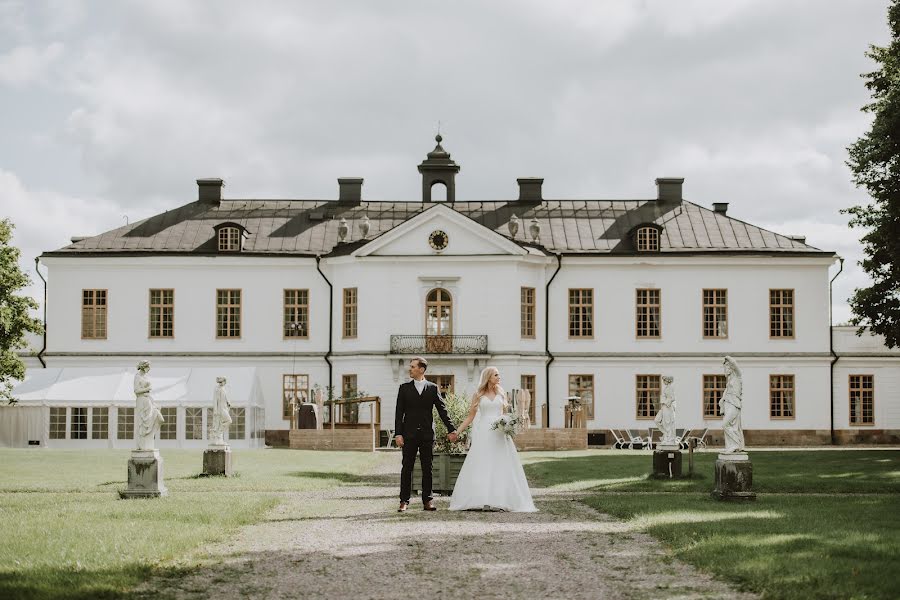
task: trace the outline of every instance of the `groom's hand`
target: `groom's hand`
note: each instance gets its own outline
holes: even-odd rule
[[[402,448],[404,444],[404,439],[402,435],[400,435],[395,437],[395,441],[398,447]]]

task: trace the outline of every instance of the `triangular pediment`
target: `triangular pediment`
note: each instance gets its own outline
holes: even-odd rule
[[[432,207],[390,230],[354,252],[353,256],[426,256],[449,255],[455,256],[466,255],[522,255],[529,254],[527,250],[504,236],[443,204],[437,204]],[[441,248],[444,237],[447,245]]]

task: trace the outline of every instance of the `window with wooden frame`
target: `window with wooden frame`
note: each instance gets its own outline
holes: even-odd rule
[[[641,338],[659,338],[661,335],[661,293],[659,289],[636,289],[636,337]]]
[[[164,421],[160,426],[160,431],[159,435],[161,440],[172,440],[177,439],[177,407],[163,407],[159,409]]]
[[[358,293],[357,288],[343,288],[343,338],[357,338],[358,306]]]
[[[129,440],[134,439],[134,407],[117,407],[117,439],[124,440]]]
[[[795,384],[794,375],[770,375],[770,417],[774,419],[793,419],[795,416]]]
[[[82,320],[81,335],[82,339],[107,339],[107,324],[108,292],[104,289],[82,289]]]
[[[531,399],[529,406],[529,418],[532,424],[534,424],[536,419],[536,414],[535,405],[537,404],[536,393],[536,376],[534,375],[523,374],[521,377],[521,389],[527,390],[529,392]]]
[[[70,432],[69,439],[88,439],[88,407],[72,407],[71,411]]]
[[[424,378],[438,386],[439,391],[442,396],[448,393],[452,393],[454,391],[455,379],[454,375],[434,374],[426,374]]]
[[[569,338],[592,338],[594,334],[593,321],[593,289],[574,289],[569,289]]]
[[[216,318],[216,338],[241,338],[241,302],[242,290],[238,289],[217,289],[216,294],[217,299]]]
[[[590,374],[569,374],[569,396],[576,396],[580,398],[581,405],[586,412],[586,419],[591,421],[594,417],[594,376]]]
[[[108,439],[109,435],[109,411],[108,407],[95,407],[91,409],[91,439]]]
[[[794,338],[794,290],[790,289],[770,289],[770,338]]]
[[[703,337],[709,339],[724,339],[728,337],[727,328],[727,289],[703,289],[702,293],[703,303]]]
[[[309,293],[308,289],[284,289],[284,296],[283,319],[283,336],[286,338],[308,338],[309,334]]]
[[[309,376],[305,374],[285,374],[283,377],[283,401],[282,405],[283,411],[283,419],[288,420],[292,419],[293,413],[293,407],[309,401]]]
[[[217,237],[218,241],[218,250],[221,252],[239,252],[242,248],[242,232],[240,228],[233,226],[223,226],[218,229]]]
[[[50,407],[49,438],[52,439],[66,439],[67,413],[67,407]]]
[[[653,419],[658,411],[661,385],[661,376],[657,374],[640,374],[636,376],[636,418],[641,419]]]
[[[198,440],[203,439],[203,407],[185,407],[185,440]]]
[[[174,289],[149,289],[149,338],[174,338]]]
[[[342,389],[341,398],[351,398],[356,396],[358,390],[357,383],[357,374],[346,374],[342,376]],[[341,422],[348,423],[357,423],[359,414],[359,404],[341,404]]]
[[[849,377],[849,419],[850,425],[874,425],[874,375],[857,374],[855,375],[851,374]]]
[[[659,251],[659,230],[654,227],[647,226],[638,228],[636,235],[636,247],[639,252],[655,252]]]
[[[722,417],[722,414],[719,402],[724,392],[727,383],[725,374],[703,374],[703,419],[717,419]]]
[[[531,287],[521,287],[521,338],[535,338],[535,288]]]

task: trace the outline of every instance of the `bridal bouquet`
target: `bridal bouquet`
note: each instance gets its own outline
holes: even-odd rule
[[[521,418],[517,415],[503,415],[492,424],[491,429],[494,430],[500,430],[508,436],[513,438],[519,431],[521,422]]]

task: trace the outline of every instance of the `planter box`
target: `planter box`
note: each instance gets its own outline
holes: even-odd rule
[[[446,495],[451,494],[455,485],[458,476],[466,457],[466,454],[435,454],[433,458],[432,469],[433,491]],[[414,492],[418,493],[422,490],[421,475],[421,468],[418,456],[413,468],[412,487]]]

